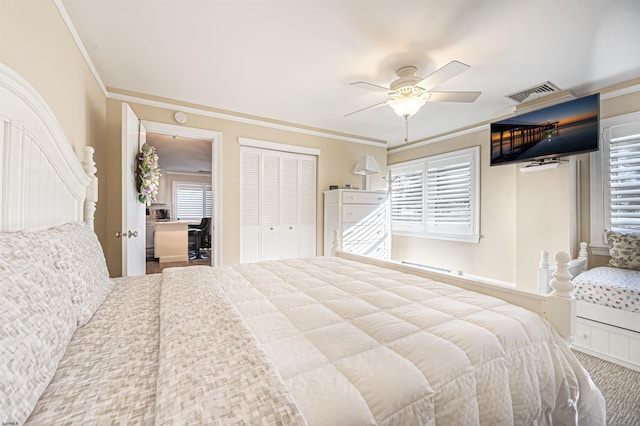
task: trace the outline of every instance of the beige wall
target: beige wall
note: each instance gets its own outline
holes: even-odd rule
[[[0,5],[0,61],[20,74],[35,87],[53,110],[78,157],[85,145],[94,146],[100,184],[99,200],[96,215],[96,231],[103,246],[112,275],[119,275],[121,248],[113,234],[120,228],[121,208],[121,102],[106,99],[90,71],[53,2],[45,1],[1,0]],[[507,281],[517,281],[525,288],[531,288],[531,271],[537,261],[529,258],[542,248],[550,250],[571,249],[567,230],[571,221],[568,204],[564,203],[568,193],[569,168],[523,175],[515,166],[488,167],[488,129],[446,141],[388,155],[388,162],[393,163],[475,145],[481,145],[481,239],[478,245],[412,238],[393,238],[394,257],[460,270]],[[225,264],[239,260],[239,199],[239,152],[237,138],[242,137],[319,148],[322,152],[318,164],[318,225],[322,224],[322,191],[332,184],[360,186],[361,180],[350,172],[360,156],[366,153],[374,154],[383,169],[387,161],[385,150],[380,147],[364,145],[196,115],[191,115],[189,126],[220,131],[223,135],[223,236],[222,259]],[[604,118],[640,110],[640,92],[602,101],[601,117]],[[580,211],[581,215],[580,240],[589,241],[589,166],[587,158],[581,162]],[[142,119],[173,124],[173,110],[134,104],[133,109]],[[384,188],[383,173],[372,180],[376,189]],[[592,256],[592,265],[607,262],[606,257]],[[318,254],[322,246],[322,226],[318,226]],[[640,78],[619,86],[640,84]],[[537,202],[539,198],[557,203]]]
[[[393,237],[391,257],[442,268],[459,270],[503,281],[514,282],[517,249],[516,240],[512,237],[516,233],[517,223],[516,219],[517,205],[516,201],[517,179],[516,168],[512,166],[489,167],[489,129],[484,129],[479,131],[437,143],[429,144],[413,149],[390,154],[388,158],[388,164],[392,164],[474,146],[480,146],[480,171],[481,190],[480,198],[481,236],[479,244],[411,237]]]
[[[481,238],[478,244],[452,242],[412,237],[393,237],[392,257],[442,268],[459,270],[468,273],[517,284],[519,288],[535,291],[537,269],[540,251],[545,249],[552,253],[561,250],[577,255],[577,241],[590,241],[589,204],[589,154],[576,156],[574,166],[527,173],[519,172],[520,164],[489,167],[489,128],[476,132],[388,155],[388,165],[477,145],[481,146]],[[640,110],[640,91],[635,93],[601,100],[601,119]],[[616,89],[640,84],[638,79],[602,91],[603,95]],[[591,256],[591,265],[607,263],[608,258],[600,256]],[[572,206],[571,195],[574,188],[579,195],[579,206]],[[574,207],[579,213],[579,220],[571,214]],[[576,176],[577,186],[572,187],[572,175]]]
[[[50,1],[1,0],[0,5],[0,61],[22,76],[37,90],[54,112],[78,158],[82,158],[83,146],[93,146],[100,181],[98,206],[95,227],[98,237],[104,245],[106,225],[106,219],[103,201],[106,197],[106,189],[104,183],[106,174],[105,149],[106,99],[103,93],[78,49],[54,3]]]
[[[361,178],[351,173],[360,157],[365,154],[374,155],[383,171],[372,179],[373,189],[383,189],[387,186],[382,178],[386,173],[386,147],[379,144],[375,146],[343,141],[329,138],[209,117],[205,115],[189,114],[188,126],[220,132],[222,136],[222,216],[221,263],[228,264],[239,262],[240,208],[239,200],[240,176],[239,164],[240,160],[239,137],[320,149],[321,153],[318,159],[317,184],[317,253],[322,255],[323,239],[323,192],[332,184],[361,186]],[[107,163],[108,173],[106,185],[108,185],[107,204],[108,213],[107,230],[108,235],[114,235],[119,228],[122,205],[121,198],[121,137],[120,133],[121,119],[121,101],[109,99],[107,111]],[[176,124],[172,117],[176,109],[168,109],[145,105],[141,103],[128,103],[139,118],[146,121]],[[116,238],[108,238],[107,243],[106,255],[111,275],[119,275],[121,268],[121,246]]]

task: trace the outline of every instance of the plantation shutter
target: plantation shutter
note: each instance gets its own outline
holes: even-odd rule
[[[391,178],[391,212],[392,232],[396,235],[414,236],[477,243],[479,238],[479,147],[471,147],[390,166]]]
[[[202,217],[211,217],[212,207],[212,196],[211,185],[192,183],[178,183],[175,190],[176,218],[179,221],[200,221]]]
[[[410,229],[412,228],[423,229],[423,213],[424,209],[423,200],[424,172],[424,165],[421,164],[416,166],[392,170],[391,179],[391,217],[393,229]]]
[[[458,158],[446,159],[428,162],[427,168],[427,232],[468,233],[471,227],[471,188],[471,160],[466,156]]]
[[[640,230],[640,123],[633,123],[611,127],[610,151],[610,193],[611,229],[617,231]]]

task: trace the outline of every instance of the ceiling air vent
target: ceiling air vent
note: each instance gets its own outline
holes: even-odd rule
[[[530,96],[535,95],[535,98],[553,93],[559,92],[561,90],[556,86],[548,81],[538,85],[513,94],[506,95],[506,97],[518,103],[521,103],[528,99]]]

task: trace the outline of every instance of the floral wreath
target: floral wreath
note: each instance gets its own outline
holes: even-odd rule
[[[159,183],[160,171],[158,164],[158,156],[156,153],[155,147],[144,143],[138,156],[137,175],[137,181],[139,190],[138,201],[148,206],[157,199]]]

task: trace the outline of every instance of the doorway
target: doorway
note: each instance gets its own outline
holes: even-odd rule
[[[153,122],[142,121],[142,125],[147,129],[147,143],[155,147],[159,158],[159,165],[161,169],[160,188],[157,201],[147,208],[146,251],[147,273],[158,273],[165,267],[186,266],[194,264],[216,266],[220,264],[221,255],[219,247],[221,223],[221,160],[220,155],[221,133],[213,131]],[[190,258],[188,262],[160,262],[154,255],[154,234],[157,221],[168,221],[187,222],[190,228],[189,233]],[[203,219],[209,218],[207,229],[200,228],[201,223],[207,222]],[[201,198],[195,199],[199,193]]]

